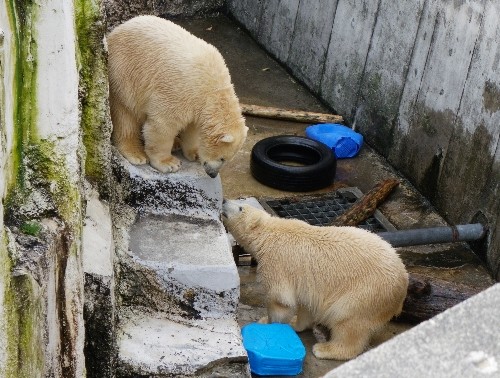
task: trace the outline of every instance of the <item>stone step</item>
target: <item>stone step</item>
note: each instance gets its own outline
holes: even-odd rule
[[[181,323],[173,321],[161,314],[152,314],[142,308],[122,308],[117,335],[118,352],[117,371],[117,377],[160,377],[183,376],[212,377],[250,377],[247,355],[243,346],[239,327],[234,319],[214,319],[192,320]]]
[[[234,317],[239,299],[239,277],[224,227],[219,220],[170,214],[164,215],[149,214],[142,216],[137,216],[135,221],[130,227],[128,254],[120,259],[120,280],[119,291],[124,305],[141,305],[174,316],[192,319]]]
[[[116,183],[116,188],[119,200],[133,207],[140,213],[171,213],[201,217],[207,217],[218,218],[220,213],[222,201],[222,187],[220,177],[212,178],[208,176],[201,165],[197,162],[189,162],[181,156],[176,154],[182,163],[181,169],[175,173],[162,173],[152,168],[149,164],[137,166],[130,163],[113,147],[112,152],[112,168]]]

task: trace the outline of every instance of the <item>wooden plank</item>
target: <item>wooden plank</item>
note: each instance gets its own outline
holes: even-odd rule
[[[500,175],[493,172],[495,161],[495,152],[499,149],[500,127],[500,25],[497,18],[500,13],[500,4],[496,2],[486,2],[483,15],[481,31],[476,43],[455,126],[445,158],[438,184],[440,189],[436,197],[436,202],[439,207],[446,212],[451,221],[470,221],[477,211],[481,210],[486,214],[492,212],[487,201],[500,196],[500,189],[497,184],[500,180]],[[462,206],[454,206],[458,202]],[[462,179],[457,183],[457,177]],[[470,195],[476,193],[481,195]]]
[[[371,42],[358,101],[358,116],[356,120],[357,125],[369,144],[373,145],[384,156],[388,156],[393,144],[393,133],[398,115],[399,105],[412,55],[416,34],[418,30],[425,0],[395,2],[391,0],[381,0]]]
[[[480,292],[482,288],[468,286],[439,279],[432,277],[414,273],[409,274],[410,281],[407,295],[403,307],[403,311],[399,318],[407,321],[418,322],[425,321],[454,306]]]
[[[294,74],[310,88],[313,92],[318,93],[320,86],[320,81],[332,30],[333,21],[337,4],[337,0],[319,0],[317,1],[301,1],[299,7],[294,29],[291,47],[287,62],[288,65]]]
[[[480,1],[463,2],[459,4],[432,0],[429,5],[429,14],[437,14],[428,51],[415,51],[415,58],[410,66],[408,84],[411,83],[414,70],[423,71],[417,92],[413,92],[417,86],[406,86],[400,108],[405,108],[401,111],[399,122],[407,133],[398,133],[397,144],[389,160],[407,175],[413,178],[420,190],[433,202],[438,191],[437,183],[451,135],[467,77],[473,51],[479,32],[483,10]],[[425,66],[417,66],[423,59],[425,55]]]
[[[243,114],[253,116],[298,122],[311,123],[339,123],[343,122],[343,118],[339,115],[304,111],[301,110],[287,109],[255,105],[240,104]]]
[[[320,92],[321,97],[333,107],[337,113],[342,114],[349,122],[353,122],[353,117],[365,63],[367,57],[379,2],[367,0],[339,1],[336,13],[322,77]]]
[[[396,179],[387,179],[377,184],[360,198],[348,209],[342,214],[333,220],[329,225],[336,226],[356,226],[374,214],[378,206],[383,203],[386,199],[399,184],[401,182]]]

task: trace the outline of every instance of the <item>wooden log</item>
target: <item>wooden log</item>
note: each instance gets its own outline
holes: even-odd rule
[[[329,225],[336,226],[355,226],[362,222],[372,215],[373,215],[379,205],[385,200],[395,187],[399,185],[399,181],[395,179],[388,179],[379,183],[363,196],[342,214],[333,220]]]
[[[410,280],[406,299],[405,300],[402,313],[397,319],[412,322],[420,322],[429,319],[480,292],[483,289],[464,285],[414,273],[410,273]]]
[[[275,119],[307,123],[343,123],[343,117],[338,115],[303,111],[298,110],[284,109],[272,107],[267,107],[255,105],[240,104],[243,114],[258,117]]]

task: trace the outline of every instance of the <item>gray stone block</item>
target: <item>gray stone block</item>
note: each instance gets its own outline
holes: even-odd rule
[[[148,213],[159,214],[171,213],[199,217],[219,217],[222,201],[222,189],[220,177],[212,178],[208,176],[198,162],[190,162],[178,156],[182,161],[182,167],[178,172],[165,174],[156,170],[149,165],[135,166],[128,162],[117,150],[113,148],[112,165],[113,173],[115,177],[117,193],[120,201],[133,207],[138,212],[142,214]]]
[[[497,314],[500,307],[500,283],[496,285],[402,334],[372,350],[328,373],[324,378],[343,377],[422,377],[431,376],[435,378],[456,377],[471,377],[498,376],[500,372],[500,344],[498,340],[498,331],[500,327],[500,319]]]
[[[249,377],[246,351],[243,347],[239,327],[234,319],[208,319],[182,323],[174,322],[157,314],[148,314],[143,308],[126,309],[121,315],[118,337],[119,359],[117,369],[117,375],[121,377],[169,377],[174,376]]]
[[[234,316],[239,298],[239,278],[224,228],[220,221],[175,215],[147,215],[136,219],[130,230],[129,256],[121,260],[120,292],[125,304],[143,305],[171,315],[197,319],[210,317],[214,318]]]

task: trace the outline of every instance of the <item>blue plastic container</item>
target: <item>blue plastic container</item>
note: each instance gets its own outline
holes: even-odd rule
[[[269,324],[250,323],[242,328],[243,345],[247,351],[251,370],[254,374],[263,375],[297,375],[301,373],[304,359],[306,354],[306,350],[299,337],[290,325],[277,323]]]
[[[343,125],[339,124],[319,124],[306,127],[306,136],[317,141],[324,143],[334,151],[337,158],[349,158],[357,155],[363,144],[363,137],[362,135]]]

